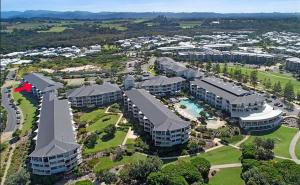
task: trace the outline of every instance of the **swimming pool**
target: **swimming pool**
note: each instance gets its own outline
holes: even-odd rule
[[[195,117],[199,117],[199,113],[204,110],[200,105],[195,103],[192,101],[188,99],[184,99],[186,100],[182,100],[178,103],[181,105],[187,106],[186,107],[185,111],[186,110],[189,113]],[[209,119],[211,117],[207,112],[206,114]]]

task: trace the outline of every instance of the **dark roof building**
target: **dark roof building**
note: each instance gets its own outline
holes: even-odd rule
[[[34,174],[45,175],[50,175],[52,174],[70,170],[77,165],[80,160],[79,144],[76,143],[75,133],[75,129],[73,127],[71,110],[69,104],[67,100],[58,100],[54,92],[48,92],[43,95],[39,118],[36,142],[35,149],[29,156],[31,160],[33,172]]]
[[[95,96],[103,94],[110,93],[118,91],[122,91],[121,90],[118,86],[119,85],[108,83],[104,83],[101,85],[95,84],[86,86],[82,86],[78,88],[74,89],[71,90],[67,92],[66,96],[69,98],[80,97],[91,96]]]
[[[33,87],[40,91],[43,93],[56,90],[60,88],[63,88],[63,84],[58,82],[56,82],[40,73],[31,73],[26,75],[25,75],[23,79],[27,82],[33,85]]]

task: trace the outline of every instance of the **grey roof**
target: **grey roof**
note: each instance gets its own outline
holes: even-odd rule
[[[76,142],[75,136],[73,132],[72,122],[72,118],[70,114],[69,105],[67,100],[58,100],[54,92],[48,92],[43,96],[41,109],[40,114],[40,120],[38,126],[38,132],[36,144],[35,149],[30,155],[30,157],[43,157],[57,155],[62,154],[75,149],[79,147],[79,146]]]
[[[158,76],[154,77],[150,79],[140,83],[141,87],[150,86],[160,86],[172,84],[182,82],[186,80],[181,77],[173,77],[169,78],[165,76]]]
[[[58,89],[61,88],[63,88],[63,84],[58,82],[56,82],[40,73],[32,73],[25,75],[24,78],[27,81],[38,89],[43,92],[45,92]]]
[[[188,127],[190,123],[179,118],[176,114],[171,111],[164,105],[147,91],[143,89],[131,89],[133,90],[125,91],[126,96],[136,105],[151,122],[154,126],[153,130],[156,131],[168,131],[180,129]]]
[[[66,95],[69,98],[90,96],[94,96],[108,93],[113,92],[121,91],[118,85],[109,83],[104,83],[101,85],[95,84],[86,86],[82,86],[78,88],[73,89],[67,92]]]
[[[136,80],[135,79],[132,75],[127,75],[124,80],[127,81],[127,80],[132,81]]]
[[[250,92],[248,91],[247,91],[238,86],[234,85],[233,83],[225,82],[221,79],[215,78],[204,78],[203,81],[214,86],[216,86],[221,89],[228,92],[233,94],[237,96],[241,96],[246,94]]]
[[[160,63],[160,64],[165,66],[166,67],[170,70],[174,71],[175,72],[179,72],[186,71],[187,69],[186,67],[182,66],[176,62],[172,59],[168,57],[161,57],[156,60],[156,61]]]
[[[285,60],[295,63],[299,63],[300,65],[300,58],[294,57],[293,58],[289,58]]]
[[[232,104],[242,104],[242,103],[246,104],[263,101],[263,97],[260,96],[252,93],[248,91],[244,90],[240,87],[235,85],[232,83],[224,82],[223,80],[215,78],[205,78],[201,80],[191,81],[191,84],[194,84],[198,86],[207,90],[208,91],[213,93],[218,96],[228,100]]]

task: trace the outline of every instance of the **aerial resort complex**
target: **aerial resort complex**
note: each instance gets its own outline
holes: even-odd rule
[[[25,4],[18,0],[4,0],[1,16],[1,49],[0,80],[1,84],[0,141],[0,185],[282,185],[300,185],[300,9],[296,1],[273,0],[259,1],[207,1],[163,1],[153,0],[149,3],[145,1],[81,1],[80,6],[76,1],[60,3],[27,0]],[[231,13],[212,13],[216,12],[229,12],[235,10]],[[37,9],[27,11],[27,7]],[[20,4],[13,9],[13,4]],[[197,12],[203,10],[210,13]],[[25,12],[14,11],[21,9]]]

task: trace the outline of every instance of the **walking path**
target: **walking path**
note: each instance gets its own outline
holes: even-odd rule
[[[123,113],[116,113],[119,115],[119,119],[117,121],[115,125],[117,127],[119,127],[119,125],[118,125],[120,121],[121,121],[123,117]],[[112,113],[116,114],[113,112],[109,112],[110,106],[106,108],[108,109],[105,110],[105,113],[111,113],[112,115]]]
[[[126,144],[127,140],[131,133],[130,134],[131,130],[131,127],[129,127],[128,131],[122,143],[122,147],[123,146]]]
[[[298,141],[300,138],[300,131],[298,131],[293,138],[290,144],[289,148],[289,152],[292,159],[298,164],[300,164],[300,159],[298,159],[296,155],[296,150],[295,152],[296,148],[296,145]],[[300,152],[299,150],[298,152]]]
[[[239,147],[240,145],[244,143],[244,142],[250,138],[250,135],[246,135],[246,137],[242,139],[242,140],[235,144],[235,146]]]
[[[15,147],[16,143],[15,143],[11,145],[12,148],[9,154],[9,156],[7,162],[5,166],[5,168],[2,179],[1,184],[2,185],[4,185],[4,181],[5,182],[9,167],[10,167],[11,162],[14,150],[15,150]]]
[[[210,169],[213,170],[218,169],[231,168],[240,167],[243,165],[240,163],[233,163],[231,164],[226,164],[216,165],[212,165]]]

